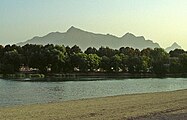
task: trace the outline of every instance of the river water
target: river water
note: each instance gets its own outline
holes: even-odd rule
[[[83,81],[49,82],[26,82],[7,80],[0,79],[0,106],[7,106],[20,105],[31,104],[44,103],[64,101],[70,100],[74,100],[86,98],[91,98],[109,96],[129,94],[144,93],[158,92],[167,91],[172,91],[176,90],[187,89],[187,78],[166,78],[162,79],[156,78],[146,78],[144,79],[117,79],[103,80],[103,81],[95,79],[95,81]]]

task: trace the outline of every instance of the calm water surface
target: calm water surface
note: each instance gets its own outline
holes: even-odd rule
[[[153,78],[155,79],[147,78],[145,79],[127,79],[117,80],[113,79],[101,81],[81,81],[59,82],[25,82],[6,80],[0,79],[0,106],[7,106],[18,105],[29,104],[42,103],[55,102],[79,99],[88,98],[100,97],[127,94],[142,93],[158,92],[165,91],[172,91],[176,90],[187,89],[187,78],[173,78],[161,79]]]

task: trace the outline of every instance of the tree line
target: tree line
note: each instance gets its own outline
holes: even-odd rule
[[[51,44],[45,45],[40,45],[29,44],[22,46],[12,45],[8,45],[4,46],[0,45],[0,73],[3,74],[13,73],[20,72],[20,68],[24,66],[24,67],[35,68],[41,73],[47,74],[48,73],[61,73],[84,72],[113,72],[136,73],[153,73],[157,74],[176,73],[187,73],[187,51],[180,49],[176,49],[167,53],[164,49],[160,48],[153,48],[155,49],[148,48],[141,50],[128,47],[122,47],[119,49],[114,49],[107,47],[101,47],[97,49],[93,47],[89,47],[84,51],[81,50],[79,46],[75,45],[72,47],[61,45],[55,45]]]

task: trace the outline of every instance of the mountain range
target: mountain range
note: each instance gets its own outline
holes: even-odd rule
[[[156,48],[156,47],[160,48],[160,45],[157,43],[155,43],[151,40],[147,40],[142,36],[136,36],[131,33],[127,33],[123,36],[122,37],[118,37],[108,34],[98,34],[86,31],[76,28],[72,26],[72,27],[67,30],[67,31],[63,33],[59,32],[52,32],[42,37],[37,37],[39,36],[34,37],[31,39],[24,42],[21,42],[16,45],[18,45],[22,46],[26,44],[39,44],[43,45],[50,44],[70,46],[78,45],[82,50],[84,50],[89,47],[94,47],[98,48],[102,46],[107,46],[111,48],[119,49],[121,47],[131,47],[136,48],[141,50],[145,48]],[[174,47],[181,48],[177,43],[176,44],[175,42],[172,46],[167,48],[167,50],[172,50],[176,48]]]

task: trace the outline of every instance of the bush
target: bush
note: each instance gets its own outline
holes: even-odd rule
[[[0,78],[4,77],[3,76],[3,74],[0,74]]]
[[[28,78],[44,78],[46,76],[43,74],[30,74],[29,73]]]
[[[5,77],[10,78],[16,78],[16,75],[14,74],[6,74]]]
[[[16,74],[15,77],[18,78],[25,78],[27,76],[24,74]]]

